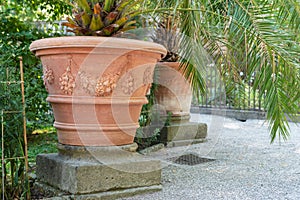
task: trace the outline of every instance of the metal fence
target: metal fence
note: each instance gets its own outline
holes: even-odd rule
[[[252,82],[253,79],[249,79],[245,78],[238,82],[234,82],[233,78],[226,75],[220,76],[219,70],[213,65],[208,68],[206,76],[207,90],[207,94],[200,96],[197,100],[196,96],[193,100],[192,105],[193,109],[192,110],[196,112],[209,113],[211,109],[223,109],[237,111],[249,111],[258,113],[260,115],[265,112],[264,105],[264,95],[259,97],[259,91],[253,89]],[[241,76],[243,75],[241,72]]]

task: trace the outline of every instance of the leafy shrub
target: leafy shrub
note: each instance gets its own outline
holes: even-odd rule
[[[22,111],[21,91],[19,82],[20,78],[19,67],[19,56],[23,57],[26,103],[26,107],[29,132],[36,128],[40,127],[53,122],[53,119],[49,105],[46,101],[46,92],[43,85],[42,76],[42,69],[39,62],[29,50],[29,46],[32,41],[42,38],[48,37],[48,33],[39,31],[31,21],[36,17],[41,15],[36,13],[35,9],[44,7],[50,11],[54,6],[54,2],[61,5],[61,2],[56,1],[26,0],[22,1],[12,0],[1,2],[0,13],[0,21],[2,25],[0,28],[0,117],[0,126],[4,132],[3,144],[5,149],[0,149],[3,152],[5,160],[0,167],[0,173],[4,175],[4,179],[1,178],[1,185],[3,184],[5,190],[0,189],[1,198],[3,194],[4,199],[29,199],[29,188],[28,179],[25,170],[25,154],[25,148],[23,136],[23,118],[22,113],[10,113],[5,111]],[[47,14],[51,17],[51,12]],[[47,6],[50,2],[52,5]]]

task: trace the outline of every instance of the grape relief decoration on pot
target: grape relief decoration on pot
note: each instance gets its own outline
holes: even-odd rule
[[[143,82],[144,86],[147,86],[147,93],[149,93],[150,92],[151,84],[153,81],[153,72],[152,67],[148,67],[144,72],[143,78]]]
[[[134,79],[131,73],[129,72],[128,72],[125,77],[122,81],[121,90],[122,88],[123,93],[127,95],[131,95],[133,93],[134,87]]]
[[[97,82],[92,76],[84,71],[80,71],[79,70],[78,75],[80,82],[81,87],[85,90],[85,92],[93,96],[95,95],[95,90]]]
[[[148,67],[144,72],[143,79],[143,84],[145,85],[149,84],[153,82],[153,76],[152,67]]]
[[[102,75],[97,81],[95,91],[95,96],[101,97],[102,96],[107,96],[111,94],[115,88],[120,77],[121,72],[116,72],[118,73]]]
[[[63,73],[59,79],[59,82],[60,88],[63,92],[65,94],[71,95],[73,94],[73,90],[75,87],[75,79],[72,74],[71,71],[71,67],[70,69],[71,64],[71,60],[70,63],[65,72],[66,73]]]
[[[53,70],[49,68],[46,66],[45,66],[43,74],[44,74],[43,77],[43,81],[46,89],[48,92],[48,84],[50,85],[54,83],[54,75]]]

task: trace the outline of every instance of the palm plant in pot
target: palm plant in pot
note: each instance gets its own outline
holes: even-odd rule
[[[199,43],[199,38],[197,38],[197,30],[194,25],[199,9],[195,9],[193,1],[162,1],[158,0],[153,2],[148,6],[155,10],[158,10],[162,7],[169,7],[173,10],[165,10],[162,12],[152,12],[151,17],[155,22],[154,29],[151,38],[154,42],[163,45],[167,50],[167,54],[156,67],[155,71],[157,75],[157,80],[160,85],[154,92],[157,103],[161,104],[165,108],[166,112],[172,113],[172,117],[171,121],[175,122],[187,122],[190,117],[190,110],[193,91],[196,97],[197,97],[206,93],[205,73],[206,71],[205,67],[211,62],[203,48]]]
[[[160,13],[159,15],[155,15],[156,23],[157,24],[152,33],[151,37],[152,41],[163,45],[167,50],[167,54],[156,66],[154,79],[155,87],[152,87],[155,103],[159,105],[160,109],[159,113],[161,119],[165,120],[165,125],[161,128],[160,137],[160,142],[162,142],[168,146],[187,145],[193,143],[204,142],[207,135],[207,125],[203,123],[190,122],[190,109],[194,91],[195,94],[200,91],[205,91],[206,87],[203,80],[203,71],[200,71],[200,67],[208,63],[202,59],[201,62],[196,63],[192,59],[194,52],[190,52],[188,56],[183,54],[182,51],[189,51],[187,50],[194,46],[195,50],[197,44],[193,44],[193,39],[188,37],[182,33],[181,25],[182,20],[171,13]],[[199,53],[199,57],[206,55]]]
[[[179,49],[181,44],[180,34],[176,25],[173,21],[172,17],[168,16],[160,20],[151,37],[154,42],[161,44],[167,49],[167,54],[157,65],[155,69],[156,80],[155,82],[159,84],[154,90],[154,95],[157,103],[163,106],[166,112],[171,114],[171,122],[181,122],[188,121],[190,116],[190,109],[192,97],[191,87],[189,81],[185,79],[184,73],[181,67],[181,64],[185,64],[180,62]]]
[[[103,1],[89,0],[74,0],[73,18],[68,18],[65,24],[76,36],[53,38],[38,40],[32,43],[29,49],[42,60],[44,75],[44,82],[49,94],[47,100],[51,103],[54,113],[55,121],[54,125],[57,129],[59,143],[68,145],[89,146],[106,146],[132,144],[134,137],[142,105],[148,102],[145,95],[152,81],[152,76],[155,64],[166,53],[164,48],[160,45],[147,42],[121,38],[109,37],[118,35],[127,30],[135,28],[135,18],[141,11],[136,10],[138,1],[134,0],[107,0]]]

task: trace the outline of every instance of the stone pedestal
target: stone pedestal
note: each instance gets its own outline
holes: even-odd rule
[[[177,117],[176,118],[172,117],[170,125],[166,126],[163,127],[161,131],[161,141],[168,147],[183,146],[204,142],[206,141],[207,131],[207,124],[203,123],[189,122],[187,116],[182,119]]]
[[[153,191],[161,189],[161,166],[160,161],[146,158],[136,152],[137,146],[135,143],[133,145],[104,147],[82,147],[63,145],[58,145],[59,154],[48,154],[38,155],[37,160],[37,178],[40,183],[51,186],[58,189],[63,192],[65,197],[69,196],[76,199],[111,199],[128,196],[149,191]]]

